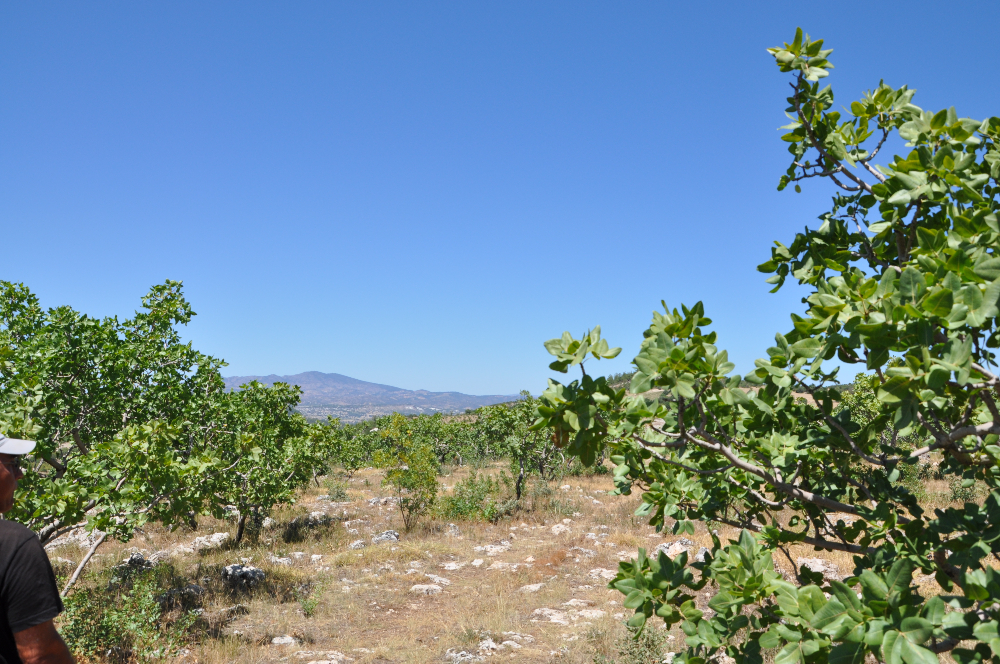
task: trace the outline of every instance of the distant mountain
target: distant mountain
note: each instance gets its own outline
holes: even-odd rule
[[[303,390],[299,410],[308,418],[324,418],[329,415],[340,418],[345,422],[355,422],[375,416],[396,412],[411,414],[453,413],[517,399],[518,395],[496,395],[476,396],[453,392],[432,392],[424,390],[410,390],[359,380],[339,374],[312,371],[288,376],[240,376],[223,378],[228,389],[234,389],[253,380],[268,385],[279,382],[297,385]]]

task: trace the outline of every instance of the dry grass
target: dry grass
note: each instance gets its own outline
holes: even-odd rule
[[[398,510],[391,506],[369,506],[366,500],[380,495],[378,471],[358,472],[348,483],[349,505],[316,500],[326,489],[312,486],[295,505],[273,515],[280,526],[264,532],[257,543],[172,558],[177,573],[205,588],[203,621],[215,629],[203,633],[185,660],[211,664],[322,661],[328,651],[338,651],[358,662],[443,662],[447,649],[474,651],[487,636],[499,644],[510,631],[534,638],[519,649],[507,648],[492,655],[492,660],[591,662],[596,654],[613,655],[613,642],[623,633],[621,595],[588,574],[594,568],[617,569],[618,560],[633,558],[639,546],[649,550],[669,539],[633,516],[640,497],[613,497],[606,493],[612,488],[610,476],[570,477],[547,496],[536,500],[536,511],[518,513],[500,523],[457,522],[461,535],[451,536],[446,524],[426,521],[395,543],[372,545],[358,551],[348,550],[348,543],[388,529],[403,530]],[[205,518],[196,532],[149,529],[127,545],[108,543],[87,575],[93,580],[104,567],[118,563],[135,547],[148,555],[217,531],[235,532],[234,524]],[[268,581],[250,595],[234,595],[221,584],[220,571],[224,565],[243,561],[265,570]],[[591,618],[569,613],[569,625],[532,621],[532,611],[542,608],[570,611],[562,605],[570,599],[584,600],[605,615]],[[305,531],[300,541],[285,541],[280,524],[319,509],[337,519],[332,525]],[[849,554],[820,552],[804,547],[793,547],[790,556],[822,557],[835,563],[845,575],[854,567]],[[437,596],[411,594],[412,585],[434,583],[424,574],[435,574],[451,581]],[[237,603],[245,603],[249,612],[230,621],[212,618]],[[474,547],[510,541],[510,549],[492,557]],[[318,600],[311,618],[305,615],[300,601],[308,591]],[[699,546],[712,546],[709,534],[701,528],[690,538]],[[79,559],[83,552],[66,546],[51,555]],[[286,634],[298,639],[294,645],[271,645],[271,639]],[[511,572],[487,569],[496,561],[521,565]],[[461,467],[444,481],[452,486],[469,474]],[[551,529],[566,518],[570,532],[553,536]],[[300,554],[290,566],[275,564],[270,559]],[[785,573],[793,572],[787,559],[776,558],[775,563]],[[545,583],[537,593],[521,592],[523,585]],[[736,537],[735,531],[724,528],[718,532],[723,539]],[[458,569],[444,570],[446,563],[464,564]],[[680,646],[683,636],[677,631],[672,642]],[[576,516],[566,517],[558,511],[571,509]],[[311,555],[322,555],[320,563],[311,562]],[[315,654],[295,657],[301,650]]]

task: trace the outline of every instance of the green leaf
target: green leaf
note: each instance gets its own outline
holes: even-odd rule
[[[911,380],[902,376],[896,376],[887,380],[884,384],[880,386],[877,392],[877,398],[884,403],[889,405],[899,403],[910,396],[909,388]]]
[[[768,631],[763,633],[759,638],[760,647],[764,649],[772,649],[776,648],[781,644],[782,640],[773,625]]]
[[[859,578],[863,588],[876,598],[885,598],[889,593],[889,589],[885,582],[876,574],[867,568],[862,573]]]
[[[948,316],[951,312],[953,304],[953,294],[951,290],[943,288],[931,293],[923,302],[922,307],[927,312],[937,316],[943,317]]]
[[[804,659],[801,652],[799,643],[789,643],[774,657],[774,664],[796,664]]]
[[[894,630],[885,632],[881,646],[882,656],[882,660],[887,664],[902,664],[902,645],[905,639],[901,638],[898,632]]]
[[[1000,257],[994,258],[987,258],[977,261],[974,267],[975,274],[990,282],[1000,279]]]
[[[851,630],[858,622],[849,615],[848,610],[838,599],[831,599],[818,611],[814,615],[810,623],[815,629],[836,639]]]
[[[984,642],[989,641],[998,637],[998,623],[995,621],[989,621],[987,622],[980,622],[974,625],[972,632],[974,637],[979,640]]]
[[[900,190],[890,196],[887,202],[892,205],[905,206],[910,204],[911,200],[911,193],[907,190]]]
[[[922,644],[929,639],[933,631],[933,626],[927,619],[916,617],[909,617],[903,619],[900,625],[900,633],[904,635],[911,643],[918,645]]]
[[[891,591],[902,592],[909,588],[915,566],[913,562],[907,559],[900,559],[893,564],[886,576],[886,581]]]
[[[866,650],[863,644],[859,643],[842,643],[833,647],[830,652],[828,659],[829,664],[860,664],[864,663]]]
[[[907,267],[900,276],[897,283],[897,290],[904,301],[915,305],[926,289],[925,281],[922,273],[918,270],[912,267]]]
[[[853,590],[841,581],[833,579],[830,583],[832,594],[844,605],[849,608],[860,612],[862,607],[861,603],[856,594]]]
[[[812,338],[807,338],[791,344],[790,348],[793,353],[801,357],[810,358],[814,357],[823,349],[823,344],[820,339]]]

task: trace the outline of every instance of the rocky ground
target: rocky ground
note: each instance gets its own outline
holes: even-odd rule
[[[660,534],[633,515],[639,497],[610,496],[611,476],[571,477],[554,484],[533,486],[528,509],[498,523],[425,521],[409,533],[404,532],[398,508],[381,490],[379,472],[367,469],[346,480],[347,500],[331,501],[322,486],[311,488],[295,506],[272,515],[255,543],[233,544],[234,523],[205,519],[196,531],[147,530],[128,544],[106,543],[89,569],[87,579],[106,578],[110,566],[170,565],[185,583],[171,591],[178,611],[195,609],[201,613],[198,636],[182,657],[189,662],[220,663],[421,662],[534,661],[591,662],[597,654],[613,655],[614,642],[625,632],[621,593],[605,587],[620,561],[633,558],[640,546],[651,552],[663,547],[671,557],[686,549],[692,557],[711,542],[707,532],[684,538]],[[846,576],[853,566],[846,554],[819,554],[804,546],[791,554],[824,574]],[[63,574],[85,554],[86,534],[71,535],[50,548],[50,555]],[[466,474],[460,469],[442,480],[451,487]],[[667,635],[667,648],[684,640],[680,631]],[[791,562],[778,560],[777,564],[790,573]],[[707,590],[698,602],[706,604],[711,595]]]

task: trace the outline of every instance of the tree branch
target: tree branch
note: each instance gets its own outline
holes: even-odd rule
[[[105,540],[107,533],[102,533],[94,543],[81,561],[63,589],[61,593],[61,597],[65,597],[70,589],[76,582],[84,568],[93,556],[97,549]]]

